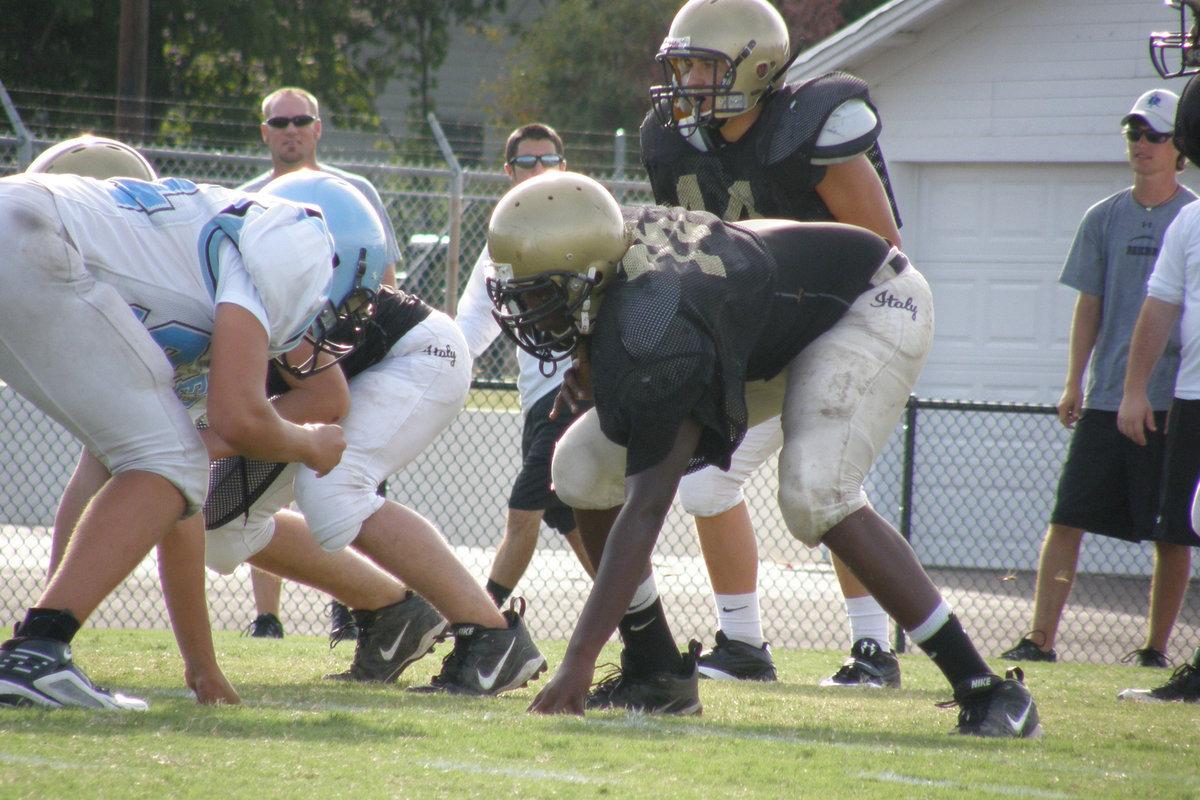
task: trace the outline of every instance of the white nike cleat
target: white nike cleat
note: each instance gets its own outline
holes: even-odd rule
[[[405,668],[431,651],[436,643],[445,637],[447,622],[424,598],[410,591],[404,600],[374,611],[352,611],[359,632],[353,662],[347,671],[324,676],[330,680],[391,683],[395,681]]]
[[[990,738],[1042,738],[1042,730],[1036,705],[1029,690],[1023,685],[1023,672],[1018,668],[1011,668],[1003,679],[995,675],[984,675],[964,681],[955,687],[955,699],[943,706],[959,705],[960,711],[954,733]]]
[[[455,643],[453,651],[445,657],[441,671],[428,685],[410,687],[409,691],[421,693],[441,692],[472,695],[494,695],[524,686],[547,669],[547,662],[530,637],[523,620],[525,600],[517,597],[503,614],[508,623],[508,628],[486,628],[471,623],[453,625]]]
[[[0,644],[0,706],[78,707],[97,709],[147,711],[149,706],[145,701],[96,687],[82,670],[73,662],[69,644],[54,639],[18,637]]]

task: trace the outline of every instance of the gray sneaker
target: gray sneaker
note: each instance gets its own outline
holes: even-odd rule
[[[953,701],[939,705],[947,707],[956,705],[960,707],[958,722],[952,733],[988,738],[1041,738],[1042,730],[1036,705],[1029,690],[1023,685],[1023,673],[1018,667],[1007,670],[1005,678],[994,675],[981,676],[967,680],[955,687]]]
[[[69,644],[55,639],[18,637],[0,644],[0,706],[76,707],[115,710],[147,711],[149,706],[145,701],[96,687],[81,669],[74,664]]]
[[[455,640],[454,649],[444,659],[441,671],[427,685],[410,687],[407,691],[419,693],[441,693],[475,695],[493,695],[523,687],[547,670],[547,662],[532,640],[523,621],[525,600],[517,597],[503,614],[508,624],[506,628],[487,628],[473,624],[458,624],[453,626]]]
[[[329,680],[388,683],[394,682],[405,668],[431,651],[436,643],[444,638],[447,622],[424,598],[410,591],[404,600],[374,611],[356,610],[352,612],[359,631],[353,660],[349,670],[324,676]]]

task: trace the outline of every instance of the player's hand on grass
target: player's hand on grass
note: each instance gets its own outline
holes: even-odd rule
[[[572,665],[568,657],[560,665],[552,679],[544,686],[527,710],[533,713],[546,714],[570,714],[580,716],[584,715],[587,695],[592,683],[594,666],[583,664]]]
[[[185,669],[185,680],[189,689],[193,692],[199,705],[214,705],[219,704],[238,705],[242,702],[240,697],[234,688],[225,677],[219,667],[214,666],[209,669]]]

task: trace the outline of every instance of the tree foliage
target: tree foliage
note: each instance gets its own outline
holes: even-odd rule
[[[547,0],[545,15],[518,30],[519,44],[509,55],[502,73],[488,87],[492,98],[491,115],[496,122],[510,126],[542,118],[565,128],[593,130],[636,129],[650,104],[646,89],[663,78],[653,57],[683,0]],[[869,10],[882,4],[885,0],[772,0],[787,22],[794,49],[819,41]]]
[[[389,78],[407,80],[423,114],[431,108],[435,72],[445,58],[451,25],[479,19],[505,7],[506,0],[265,0],[249,3],[236,0],[155,0],[149,3],[147,91],[156,125],[146,133],[149,139],[204,138],[205,123],[228,115],[253,116],[264,93],[283,85],[301,85],[319,96],[325,110],[345,113],[350,124],[369,125],[376,123],[374,99]],[[112,97],[116,92],[121,0],[0,0],[0,79],[11,89],[35,89]]]

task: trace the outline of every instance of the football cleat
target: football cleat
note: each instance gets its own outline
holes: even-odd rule
[[[525,600],[513,597],[510,608],[502,613],[508,624],[506,628],[488,628],[475,624],[467,623],[452,625],[455,641],[453,650],[444,658],[441,670],[428,685],[410,687],[407,691],[419,693],[441,693],[472,695],[497,695],[503,692],[523,687],[547,670],[547,662],[534,643],[523,621]]]
[[[331,600],[328,607],[328,614],[330,618],[330,630],[329,639],[331,649],[340,641],[356,641],[359,634],[359,629],[355,619],[350,610],[344,605],[336,600]]]
[[[700,715],[703,708],[698,694],[700,643],[694,640],[689,643],[688,651],[683,657],[680,673],[665,672],[648,675],[632,675],[627,672],[626,653],[621,654],[621,667],[595,685],[586,698],[586,708],[591,710],[620,709],[637,712],[676,715]]]
[[[1057,652],[1052,648],[1043,651],[1032,640],[1032,635],[1024,637],[1013,647],[999,655],[1001,659],[1012,661],[1025,661],[1053,663],[1057,661]],[[1033,633],[1041,633],[1039,630]]]
[[[1145,647],[1130,652],[1121,659],[1121,663],[1126,663],[1142,667],[1157,668],[1167,669],[1171,664],[1163,652],[1151,647]]]
[[[1197,648],[1190,662],[1176,668],[1171,677],[1165,684],[1154,689],[1125,689],[1118,694],[1118,699],[1127,700],[1157,702],[1200,702],[1200,648]]]
[[[354,657],[350,668],[346,671],[324,676],[328,680],[389,683],[394,682],[405,668],[431,651],[436,643],[444,637],[448,622],[424,598],[410,591],[404,600],[374,611],[355,610],[351,613],[358,632]]]
[[[0,706],[78,707],[98,709],[148,711],[148,705],[145,701],[96,687],[81,669],[73,663],[69,644],[56,639],[17,637],[0,644]]]
[[[715,647],[699,655],[698,668],[700,678],[734,680],[747,680],[768,682],[777,680],[775,667],[768,643],[755,647],[746,643],[730,639],[721,631],[717,631]]]
[[[1042,730],[1036,705],[1029,691],[1023,684],[1023,673],[1018,667],[1007,671],[1005,678],[994,675],[986,675],[968,679],[954,688],[954,701],[938,704],[942,707],[959,706],[958,722],[952,733],[988,738],[1041,738]]]
[[[894,651],[885,651],[874,639],[864,638],[855,642],[851,650],[850,657],[834,675],[821,681],[820,687],[876,687],[899,688],[901,684],[901,674],[898,659]]]
[[[267,638],[280,639],[284,638],[284,631],[281,622],[276,615],[268,612],[258,615],[243,633],[243,636],[249,636],[253,638]]]

